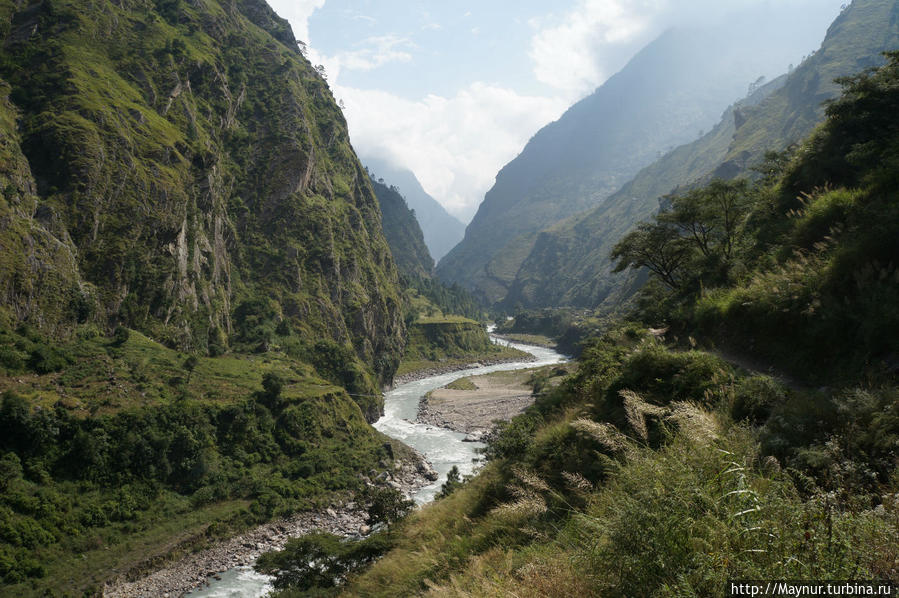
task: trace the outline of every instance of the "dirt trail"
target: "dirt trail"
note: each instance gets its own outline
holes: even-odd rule
[[[809,386],[799,381],[795,378],[777,369],[772,365],[763,361],[763,360],[735,352],[723,347],[706,348],[705,350],[734,365],[754,374],[762,374],[770,376],[785,386],[793,390],[800,391],[809,390]]]

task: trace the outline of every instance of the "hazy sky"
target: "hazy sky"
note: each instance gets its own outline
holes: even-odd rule
[[[465,223],[472,217],[500,168],[516,156],[534,133],[621,68],[636,51],[670,26],[739,24],[758,32],[758,38],[782,49],[760,69],[759,75],[774,77],[818,47],[828,26],[847,0],[495,0],[467,1],[337,0],[269,0],[276,11],[291,22],[296,37],[309,45],[312,64],[324,64],[335,97],[344,101],[352,143],[360,155],[376,155],[414,171],[426,190]]]

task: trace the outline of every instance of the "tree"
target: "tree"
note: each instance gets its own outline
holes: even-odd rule
[[[370,563],[391,548],[390,540],[385,533],[379,533],[359,541],[345,540],[333,534],[321,532],[313,532],[300,537],[289,540],[284,550],[266,553],[259,557],[254,567],[257,571],[276,576],[273,584],[276,589],[294,588],[303,591],[325,588],[331,588],[341,583],[348,573]]]
[[[259,394],[260,398],[265,405],[271,409],[275,409],[280,401],[281,395],[285,382],[283,378],[274,372],[268,372],[263,375],[262,383],[263,391]]]
[[[183,364],[183,368],[188,372],[186,383],[189,385],[192,374],[198,363],[198,360],[196,356],[190,355],[192,356],[187,357]]]
[[[637,268],[646,267],[652,272],[665,284],[674,290],[678,288],[682,269],[690,256],[690,246],[682,237],[678,228],[667,223],[651,222],[639,224],[636,229],[629,233],[616,244],[611,254],[611,258],[618,261],[613,271],[620,272],[628,268]]]
[[[367,505],[368,518],[366,523],[373,525],[380,523],[391,524],[405,516],[414,506],[413,502],[405,498],[402,492],[391,487],[372,486],[366,488],[361,497]]]
[[[437,496],[437,498],[444,498],[448,496],[464,484],[457,466],[454,465],[447,474],[447,481],[442,486],[440,491]]]
[[[729,181],[716,179],[704,187],[692,190],[684,194],[671,197],[669,206],[658,214],[657,221],[670,224],[678,228],[706,258],[715,257],[726,263],[732,259],[741,224],[748,211],[750,204],[749,183],[744,179]]]

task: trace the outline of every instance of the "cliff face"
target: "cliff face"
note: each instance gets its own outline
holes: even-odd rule
[[[286,320],[300,337],[323,337],[352,347],[384,380],[391,376],[402,348],[403,328],[395,267],[382,233],[379,208],[366,175],[350,146],[345,122],[324,80],[300,53],[289,26],[262,1],[168,0],[163,2],[46,0],[29,5],[0,2],[0,76],[6,81],[1,150],[14,158],[3,162],[2,245],[4,249],[0,285],[6,318],[12,323],[27,321],[61,334],[78,322],[93,320],[102,326],[128,325],[185,350],[205,350],[212,344],[254,343],[266,348],[269,329]]]
[[[465,225],[455,217],[449,214],[439,202],[426,192],[414,173],[407,169],[398,167],[385,160],[370,156],[362,156],[363,163],[378,177],[383,177],[388,184],[397,186],[409,208],[415,211],[415,217],[419,224],[427,247],[434,260],[438,261],[452,249],[464,236]]]

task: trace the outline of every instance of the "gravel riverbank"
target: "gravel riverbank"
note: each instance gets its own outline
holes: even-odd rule
[[[534,400],[531,389],[526,383],[530,375],[526,369],[507,372],[498,372],[466,378],[476,388],[468,389],[439,388],[430,392],[419,403],[417,421],[467,434],[467,440],[483,441],[492,433],[497,420],[508,421],[525,410]]]

